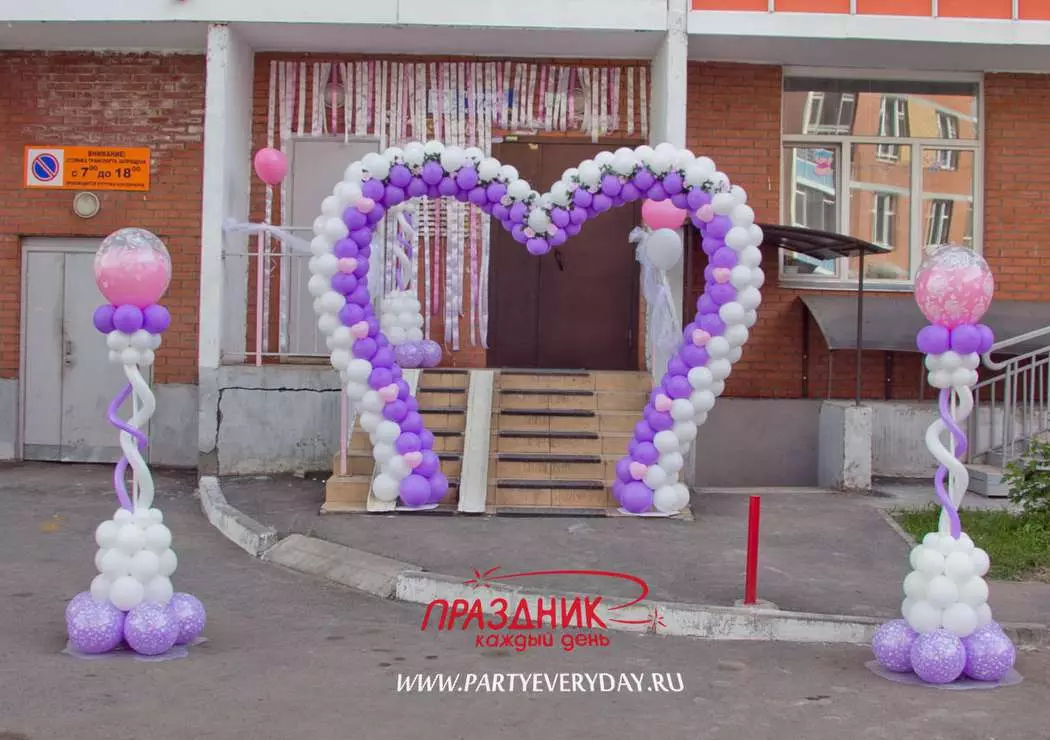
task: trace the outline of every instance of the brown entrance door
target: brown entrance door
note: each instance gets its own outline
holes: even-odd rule
[[[540,257],[532,256],[497,223],[493,223],[492,251],[490,261],[490,312],[488,365],[492,367],[607,370],[637,370],[638,268],[628,236],[638,222],[638,206],[625,206],[601,214],[561,246]],[[546,191],[568,169],[606,148],[591,143],[561,142],[526,143],[518,142],[495,145],[492,156],[512,166],[540,192]]]

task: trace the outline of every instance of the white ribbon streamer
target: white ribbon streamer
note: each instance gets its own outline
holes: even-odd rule
[[[133,509],[137,511],[151,508],[154,498],[154,482],[150,471],[134,437],[126,431],[121,431],[119,437],[120,446],[132,469],[134,477],[133,498]],[[137,365],[127,363],[124,367],[125,374],[132,387],[133,399],[133,414],[127,424],[143,431],[156,410],[156,399],[147,382],[143,377]]]
[[[651,232],[646,227],[637,227],[629,234],[629,242],[636,245],[636,258],[642,269],[642,287],[644,296],[650,311],[650,339],[655,355],[671,357],[675,353],[681,340],[682,330],[681,322],[678,318],[670,285],[666,273],[655,266],[650,260],[646,251],[646,240]]]
[[[253,235],[264,233],[279,240],[283,243],[298,250],[306,252],[310,252],[310,242],[300,238],[276,226],[264,223],[239,222],[235,219],[229,218],[223,223],[223,231],[227,233],[243,233]]]

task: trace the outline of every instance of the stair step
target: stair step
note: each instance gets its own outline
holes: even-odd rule
[[[602,481],[586,480],[527,480],[497,479],[495,488],[502,489],[556,489],[579,490],[605,490],[607,486]]]
[[[498,436],[502,438],[519,438],[530,439],[543,438],[566,439],[579,439],[596,440],[600,438],[598,433],[592,432],[556,431],[518,431],[510,430],[508,431],[499,431]]]
[[[499,370],[499,375],[516,376],[540,375],[548,377],[570,377],[589,376],[590,372],[586,370],[560,369],[548,369],[538,368],[534,369],[524,368],[509,368]]]
[[[436,437],[460,437],[464,435],[462,431],[442,429],[437,429],[435,430],[430,430],[434,435]]]
[[[439,460],[444,461],[457,461],[462,459],[462,453],[444,452],[438,452],[437,455]]]
[[[466,393],[467,389],[462,387],[446,386],[430,386],[426,387],[422,387],[417,390],[417,393]]]
[[[419,413],[424,414],[428,413],[433,414],[465,414],[467,409],[460,407],[422,407],[421,405]]]
[[[592,410],[568,409],[500,409],[498,413],[507,416],[537,416],[560,417],[588,418],[592,418],[596,416],[596,412]]]
[[[542,454],[512,453],[496,453],[496,460],[504,462],[510,462],[529,463],[533,462],[557,464],[588,463],[601,463],[603,458],[599,455]]]
[[[566,396],[589,397],[595,395],[595,391],[591,390],[552,388],[547,389],[535,388],[511,389],[500,388],[499,394],[536,396],[549,395]]]

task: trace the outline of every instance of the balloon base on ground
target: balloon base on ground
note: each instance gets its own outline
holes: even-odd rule
[[[409,512],[430,511],[438,508],[439,504],[437,502],[432,504],[427,504],[419,506],[410,506],[398,505],[395,510],[399,512]]]
[[[207,638],[199,637],[187,645],[178,645],[159,655],[142,655],[136,652],[125,643],[123,643],[113,650],[106,653],[98,654],[85,653],[78,650],[69,641],[60,653],[77,659],[93,661],[98,660],[133,660],[141,662],[162,662],[181,659],[189,657],[189,648],[208,642]]]
[[[963,677],[946,684],[939,684],[926,682],[913,673],[903,673],[890,671],[879,664],[877,660],[871,660],[864,664],[870,671],[881,678],[900,684],[954,691],[992,689],[1017,685],[1023,681],[1023,677],[1015,669],[1011,669],[1009,673],[1002,679],[998,681],[978,681]]]
[[[669,518],[681,514],[681,511],[673,512],[647,511],[639,513],[631,512],[621,506],[617,510],[619,514],[626,516],[641,518]]]

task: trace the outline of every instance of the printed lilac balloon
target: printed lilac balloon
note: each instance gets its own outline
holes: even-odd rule
[[[636,481],[635,482],[627,483],[622,487],[620,501],[624,509],[631,513],[638,514],[646,512],[651,508],[654,494],[644,483]]]
[[[124,638],[130,647],[139,654],[150,656],[163,654],[175,645],[180,633],[179,621],[174,610],[167,605],[145,602],[135,607],[128,612],[124,625]]]
[[[872,644],[873,653],[880,665],[890,671],[903,673],[912,671],[911,658],[911,649],[919,634],[903,619],[896,619],[881,625],[874,633]]]
[[[916,339],[917,346],[920,351],[927,354],[940,354],[948,351],[951,345],[951,331],[945,327],[937,325],[930,325],[922,328],[918,333]]]
[[[438,343],[432,340],[424,340],[421,344],[423,352],[423,367],[428,368],[433,368],[438,366],[442,359],[442,348]]]
[[[944,684],[954,681],[962,674],[966,661],[966,652],[962,642],[958,636],[944,629],[938,629],[920,635],[915,641],[910,652],[912,668],[921,679],[929,683]]]
[[[142,328],[144,320],[143,311],[134,305],[126,304],[118,307],[115,311],[112,318],[114,327],[119,331],[130,334]]]
[[[419,342],[405,342],[395,348],[395,354],[397,362],[401,367],[413,369],[421,367],[423,363],[423,351]]]
[[[103,304],[94,310],[93,319],[93,324],[96,329],[103,334],[107,334],[111,332],[115,329],[114,322],[114,314],[117,308],[109,304]]]
[[[68,603],[65,612],[65,618],[68,625],[72,617],[84,607],[94,602],[94,599],[89,591],[85,591],[78,594]]]
[[[1012,642],[999,625],[993,622],[981,627],[962,641],[966,652],[966,659],[963,671],[966,676],[975,680],[993,682],[1002,680],[1009,674],[1016,660],[1016,649]]]
[[[429,481],[421,475],[416,474],[412,474],[403,479],[400,484],[400,496],[402,501],[406,506],[413,507],[417,507],[425,505],[430,501],[431,491],[431,486]]]
[[[175,642],[176,645],[188,645],[201,635],[206,625],[206,613],[202,602],[193,595],[186,593],[175,593],[169,603],[169,607],[174,613],[179,629]]]
[[[88,603],[82,603],[79,607],[69,618],[67,625],[69,641],[73,648],[82,653],[89,654],[101,654],[111,651],[119,645],[124,634],[125,614],[107,601],[92,601]]]

